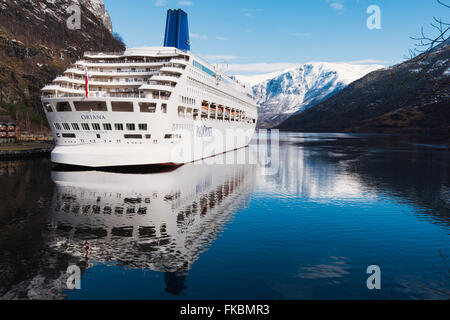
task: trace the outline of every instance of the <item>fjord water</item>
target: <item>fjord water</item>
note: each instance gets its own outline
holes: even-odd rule
[[[287,133],[281,135],[279,147],[272,146],[273,160],[279,155],[279,161],[272,161],[270,169],[251,163],[229,165],[191,164],[166,172],[99,172],[53,168],[48,160],[0,163],[0,269],[0,298],[6,299],[449,299],[450,292],[448,256],[450,252],[450,152],[447,144],[432,138],[384,135]],[[81,290],[68,291],[66,270],[70,264],[81,268]],[[366,268],[375,264],[381,268],[381,290],[368,290]]]

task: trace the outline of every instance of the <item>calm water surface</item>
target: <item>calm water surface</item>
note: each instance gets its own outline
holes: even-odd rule
[[[447,145],[429,139],[403,136],[333,134],[282,134],[279,149],[272,150],[272,155],[279,154],[279,170],[270,176],[258,165],[187,165],[172,171],[156,173],[77,171],[53,167],[48,160],[0,163],[0,299],[450,299],[450,289],[448,256],[450,252],[450,152]],[[81,290],[66,290],[67,268],[70,264],[80,266],[82,274]],[[382,290],[368,290],[366,268],[371,265],[380,265]]]

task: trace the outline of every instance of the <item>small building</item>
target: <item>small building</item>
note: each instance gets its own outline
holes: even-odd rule
[[[8,123],[7,131],[10,132],[16,132],[18,128],[16,124],[11,122],[12,123]]]
[[[19,131],[19,126],[14,122],[0,122],[0,139],[6,139],[6,142],[13,142],[18,140],[20,136]]]

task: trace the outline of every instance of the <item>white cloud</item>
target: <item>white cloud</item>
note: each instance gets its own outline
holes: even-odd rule
[[[252,13],[256,12],[260,12],[263,10],[259,8],[260,9],[251,9],[245,8],[241,11],[248,12],[252,12]]]
[[[283,62],[285,63],[265,63],[243,64],[230,64],[228,70],[236,75],[240,75],[247,80],[246,82],[250,83],[254,80],[259,80],[270,75],[274,76],[288,71],[297,67],[302,63]],[[365,65],[370,68],[378,69],[383,67],[384,61],[377,60],[373,59],[363,59],[365,60],[360,60],[348,62],[330,62],[335,64],[352,65]],[[307,62],[310,63],[315,63],[313,62]]]
[[[356,64],[383,64],[390,63],[389,61],[385,61],[374,59],[361,59],[363,60],[358,60],[347,62],[345,63]]]
[[[228,55],[202,55],[203,58],[207,60],[213,61],[222,60],[235,60],[239,57],[236,56]]]
[[[168,1],[166,0],[156,0],[155,2],[155,6],[160,7],[166,6],[168,3]]]
[[[235,73],[244,73],[248,74],[249,73],[258,74],[281,71],[298,66],[298,63],[255,63],[251,64],[229,64],[229,71]]]
[[[216,39],[222,41],[228,41],[229,39],[227,37],[217,36]]]
[[[310,36],[310,33],[293,33],[292,35],[296,37],[305,37]]]
[[[206,40],[208,39],[207,36],[201,35],[194,33],[189,33],[190,38],[193,39]]]
[[[332,2],[330,5],[332,8],[338,11],[342,11],[346,9],[345,8],[343,4],[338,2]]]
[[[190,1],[179,1],[178,4],[181,5],[186,6],[190,6],[194,5],[194,3]]]

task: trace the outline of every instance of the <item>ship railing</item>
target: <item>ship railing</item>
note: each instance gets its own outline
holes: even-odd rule
[[[95,56],[110,55],[118,56],[118,55],[122,56],[124,53],[124,51],[116,52],[99,52],[91,51],[87,51],[83,54],[86,56]]]
[[[99,60],[91,61],[81,60],[76,62],[75,64],[80,65],[87,64],[85,63],[92,64],[128,64],[135,63],[148,64],[150,63],[161,64],[165,63],[170,62],[170,59],[159,59],[155,60]]]
[[[121,92],[116,93],[94,92],[90,92],[89,94],[89,98],[139,98],[144,97],[136,93],[119,93]],[[61,93],[57,94],[45,94],[41,96],[44,98],[78,98],[85,97],[85,94],[80,94]]]
[[[166,86],[175,88],[176,86],[176,84],[174,84],[166,82],[158,81],[147,81],[147,84],[150,85]]]

